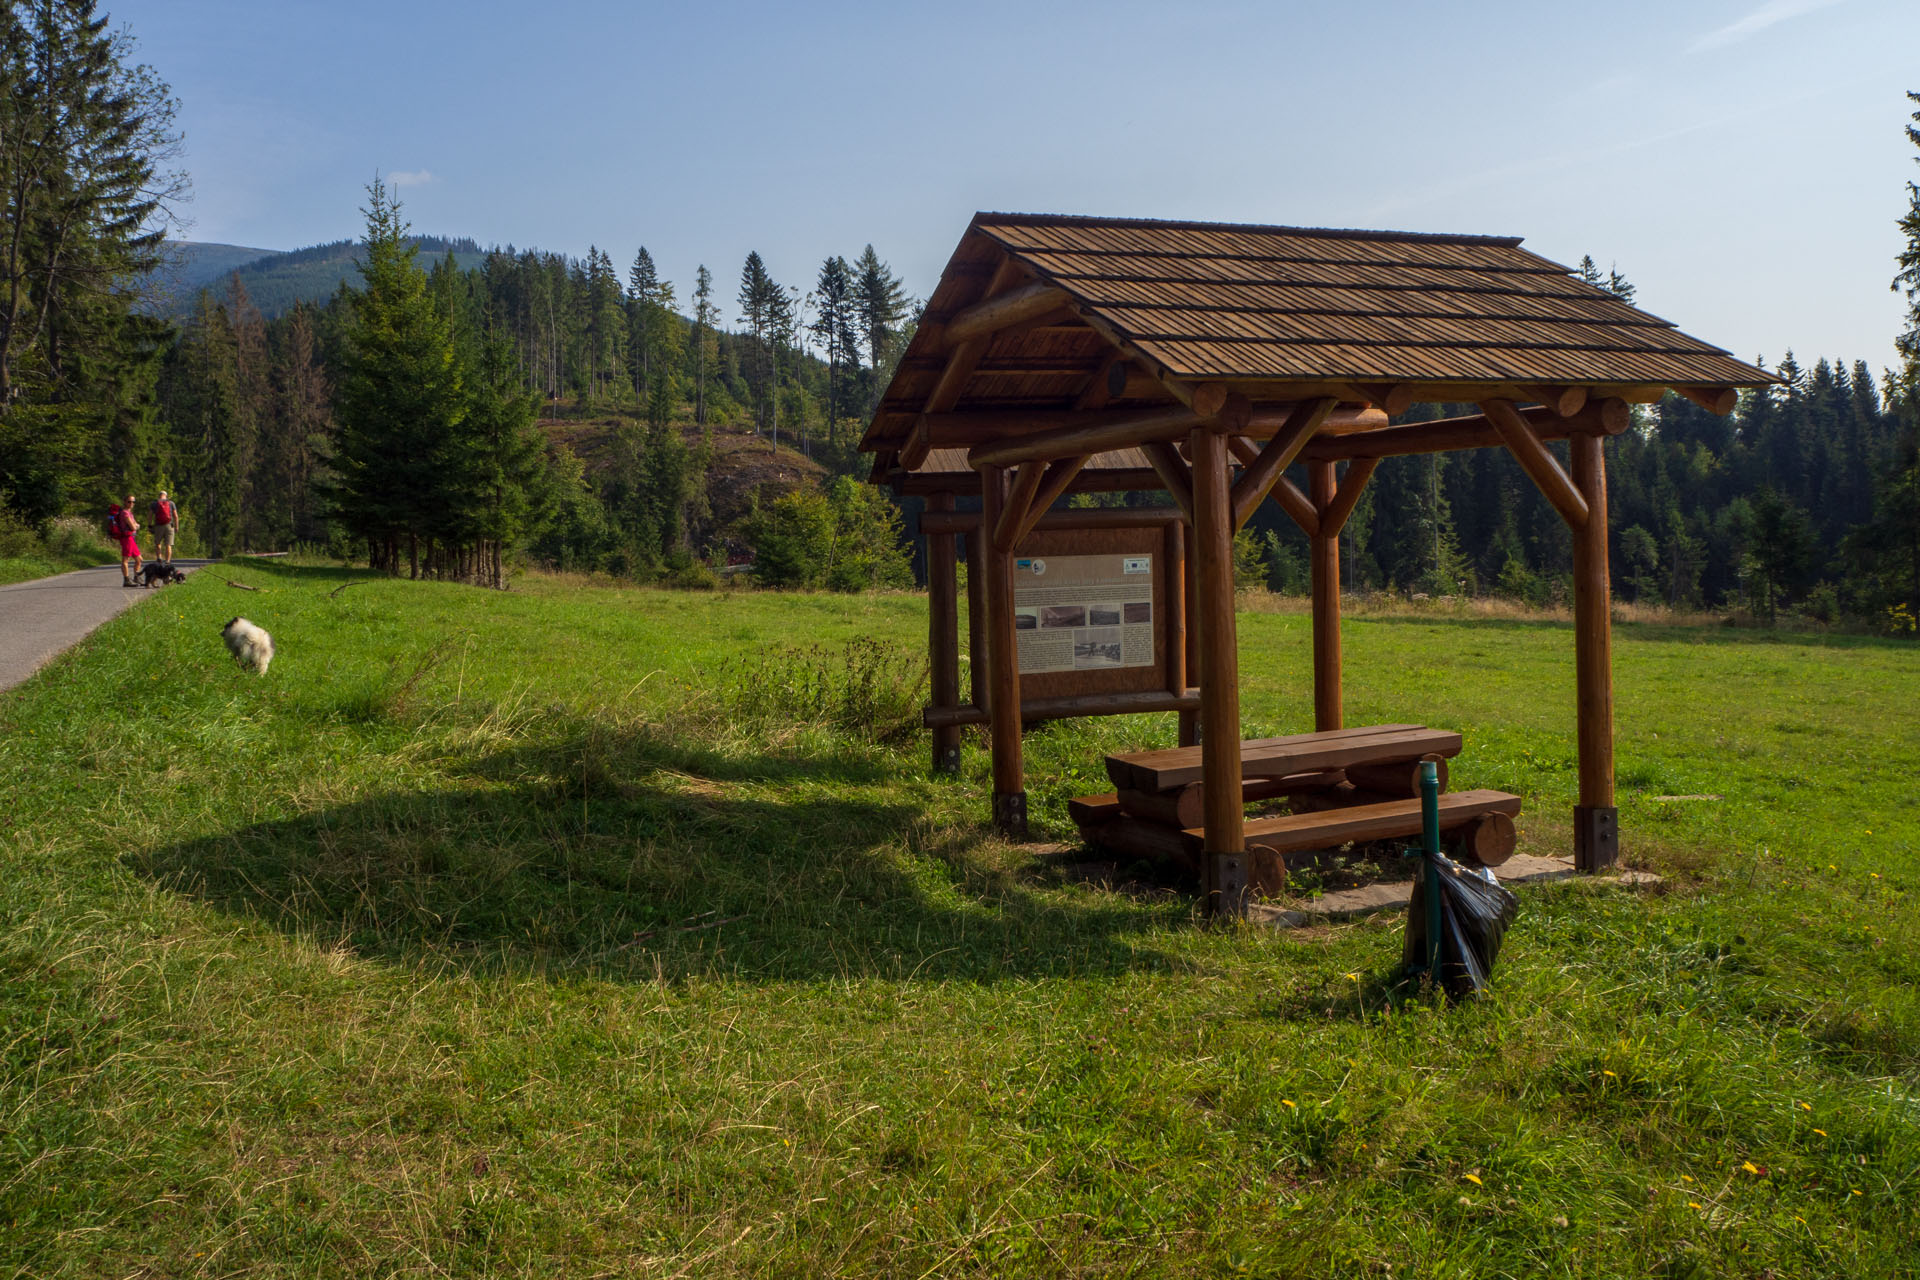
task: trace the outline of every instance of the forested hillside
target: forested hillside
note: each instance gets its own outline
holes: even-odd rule
[[[646,247],[573,256],[413,236],[385,188],[371,187],[366,236],[250,262],[198,294],[172,319],[142,312],[185,179],[166,165],[176,146],[170,94],[82,0],[0,9],[38,59],[5,65],[0,176],[16,228],[0,268],[0,521],[18,531],[65,513],[98,514],[110,493],[172,489],[187,513],[182,546],[217,553],[309,543],[402,571],[500,583],[514,560],[696,584],[750,560],[759,581],[853,587],[908,581],[907,510],[866,484],[857,442],[918,310],[874,246],[829,255],[802,279],[778,280],[760,254],[679,283],[661,278]],[[1609,441],[1614,584],[1622,599],[1777,616],[1783,610],[1908,629],[1920,607],[1920,189],[1911,186],[1899,278],[1911,306],[1901,369],[1879,371],[1844,353],[1774,362],[1781,385],[1746,395],[1732,416],[1719,419],[1678,398],[1640,409],[1636,428]],[[1350,586],[1439,596],[1492,592],[1544,603],[1565,597],[1570,548],[1562,523],[1504,451],[1388,459],[1345,529]],[[1241,547],[1243,572],[1286,591],[1304,582],[1304,540],[1270,507]],[[1591,282],[1630,299],[1632,285],[1583,263]],[[1406,417],[1457,411],[1431,404]]]

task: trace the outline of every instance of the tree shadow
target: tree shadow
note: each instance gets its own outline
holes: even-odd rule
[[[1187,919],[1191,906],[1057,887],[1032,868],[996,856],[1005,848],[929,827],[917,810],[866,784],[892,780],[836,765],[731,757],[608,733],[601,747],[569,738],[451,761],[440,789],[386,792],[356,802],[139,851],[126,858],[133,871],[162,885],[308,940],[413,965],[675,982],[703,977],[752,981],[922,978],[972,980],[1106,974],[1171,967],[1141,936]]]

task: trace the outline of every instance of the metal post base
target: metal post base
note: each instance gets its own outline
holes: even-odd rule
[[[933,750],[932,769],[936,774],[957,775],[961,770],[961,746],[957,743],[942,743],[936,742]]]
[[[1615,865],[1619,855],[1618,824],[1618,809],[1612,806],[1575,806],[1574,811],[1574,859],[1576,871],[1597,872]]]
[[[1203,856],[1206,913],[1211,919],[1244,920],[1248,913],[1248,856],[1245,852],[1225,853],[1206,852]]]
[[[1028,838],[1028,819],[1027,796],[1024,791],[1008,793],[993,793],[993,826],[995,833],[1012,840],[1025,842]]]

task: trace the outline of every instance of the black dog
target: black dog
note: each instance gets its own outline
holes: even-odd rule
[[[157,585],[172,583],[183,583],[187,576],[169,563],[150,563],[142,566],[138,573],[142,586],[151,588]]]

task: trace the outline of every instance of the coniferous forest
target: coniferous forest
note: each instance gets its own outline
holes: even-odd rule
[[[872,244],[781,281],[758,253],[685,282],[662,279],[647,248],[571,256],[525,249],[422,251],[389,189],[369,185],[359,278],[322,303],[297,302],[267,317],[236,274],[167,320],[149,299],[185,185],[170,92],[87,0],[1,5],[0,178],[11,233],[0,247],[0,530],[43,529],[58,516],[98,517],[112,494],[171,489],[185,511],[182,554],[314,546],[397,573],[503,585],[516,562],[696,586],[746,565],[760,583],[852,589],[912,583],[911,509],[868,484],[857,443],[919,308]],[[1782,384],[1750,394],[1724,419],[1675,397],[1638,409],[1637,427],[1608,442],[1614,585],[1619,600],[1912,630],[1920,599],[1920,191],[1910,182],[1895,286],[1909,301],[1900,368],[1879,370],[1846,353],[1765,360]],[[1343,561],[1352,588],[1428,595],[1496,594],[1545,605],[1565,598],[1570,551],[1562,522],[1504,451],[1387,459],[1346,528]],[[1305,589],[1305,541],[1271,504],[1241,543],[1243,575],[1285,592]],[[1633,301],[1632,284],[1583,262],[1589,280]],[[1472,410],[1429,404],[1403,421]]]

